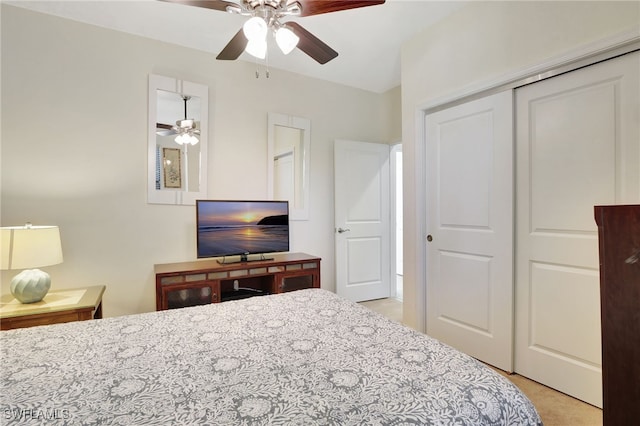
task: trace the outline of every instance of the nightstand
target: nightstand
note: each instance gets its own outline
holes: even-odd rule
[[[23,304],[18,301],[10,294],[0,296],[0,329],[5,330],[44,325],[102,318],[102,296],[105,290],[105,286],[94,286],[90,287],[50,291],[42,301],[29,304]]]

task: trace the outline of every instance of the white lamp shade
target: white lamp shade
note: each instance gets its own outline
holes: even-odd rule
[[[285,26],[283,26],[276,31],[275,38],[278,45],[282,52],[286,55],[290,53],[297,45],[299,41],[299,37],[290,29]]]
[[[249,41],[260,40],[266,40],[266,36],[268,31],[268,26],[264,19],[259,17],[252,17],[245,22],[243,26],[243,30],[244,34]]]
[[[256,58],[262,59],[266,58],[267,44],[266,40],[256,39],[252,40],[250,39],[247,44],[245,51]]]
[[[17,269],[29,269],[58,264],[63,262],[61,243],[59,229],[57,226],[26,226],[22,227],[4,227],[0,228],[0,237],[1,261],[0,265],[2,270]]]

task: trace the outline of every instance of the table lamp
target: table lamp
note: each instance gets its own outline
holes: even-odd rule
[[[59,229],[57,226],[34,226],[28,223],[24,226],[10,227],[0,227],[0,244],[1,270],[25,269],[11,280],[10,289],[13,296],[22,303],[33,303],[42,300],[49,290],[51,285],[51,279],[48,273],[35,268],[63,263],[63,259]]]

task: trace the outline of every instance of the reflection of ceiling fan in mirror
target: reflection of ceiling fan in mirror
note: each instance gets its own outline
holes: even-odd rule
[[[250,17],[216,58],[220,60],[235,60],[245,51],[253,56],[262,59],[266,57],[267,45],[266,38],[270,29],[273,34],[276,42],[283,53],[287,54],[297,47],[319,63],[324,64],[337,57],[338,53],[297,23],[289,21],[285,23],[279,21],[283,18],[294,16],[302,17],[381,4],[386,0],[226,0],[161,0],[168,2],[195,6],[238,14]]]
[[[161,123],[156,123],[156,134],[160,136],[167,136],[176,135],[174,141],[180,145],[188,145],[186,144],[194,145],[200,142],[198,138],[200,134],[199,124],[196,120],[188,118],[188,102],[192,96],[180,95],[184,103],[184,119],[177,120],[175,125],[169,125]]]
[[[198,127],[198,123],[196,120],[188,118],[187,109],[187,104],[191,97],[192,96],[182,96],[184,103],[184,111],[185,119],[176,121],[176,125],[172,127],[176,134],[175,142],[181,145],[196,145],[199,141],[198,136],[200,135],[200,131]]]

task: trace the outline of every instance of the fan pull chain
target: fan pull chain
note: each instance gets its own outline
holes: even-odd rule
[[[270,78],[270,74],[268,58],[268,53],[267,51],[265,58],[265,75],[268,80]],[[258,60],[257,59],[254,61],[256,65],[256,69],[255,73],[256,79],[259,79],[260,75]]]
[[[265,68],[265,76],[268,80],[270,77],[270,72],[268,68]],[[256,69],[255,74],[257,80],[260,76],[260,74],[259,69]]]

